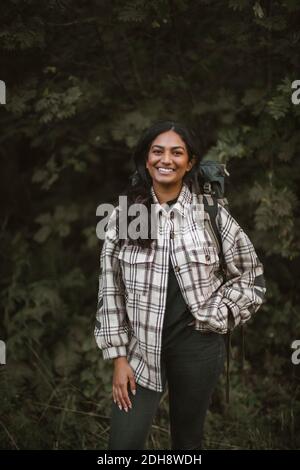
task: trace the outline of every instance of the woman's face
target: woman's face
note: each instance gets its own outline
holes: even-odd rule
[[[160,134],[153,140],[149,150],[146,166],[152,179],[154,186],[167,187],[181,187],[182,183],[182,179],[187,171],[190,171],[195,162],[195,158],[191,161],[189,161],[188,153],[185,143],[179,135],[171,130]]]

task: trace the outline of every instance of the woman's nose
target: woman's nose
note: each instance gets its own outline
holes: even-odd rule
[[[167,152],[163,154],[161,160],[164,163],[170,163],[171,161],[171,155]]]

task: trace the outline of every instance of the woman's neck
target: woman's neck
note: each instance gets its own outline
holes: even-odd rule
[[[161,186],[157,187],[153,182],[153,188],[157,198],[160,204],[163,204],[178,197],[180,193],[182,188],[183,183],[180,186],[168,188],[169,187],[163,187]]]

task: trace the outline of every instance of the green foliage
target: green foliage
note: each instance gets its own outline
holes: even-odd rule
[[[0,38],[2,45],[3,49],[9,51],[17,49],[24,50],[35,48],[45,48],[45,33],[43,25],[42,19],[38,17],[27,18],[28,21],[25,22],[19,14],[14,18],[14,22],[8,28],[4,28],[0,33]]]
[[[292,80],[285,78],[282,84],[278,85],[276,88],[278,94],[273,97],[268,103],[269,111],[272,117],[277,120],[283,117],[290,111],[292,107],[291,102],[291,88]]]
[[[76,109],[76,104],[79,100],[82,94],[78,86],[73,86],[64,91],[60,93],[52,92],[47,88],[43,91],[41,99],[36,102],[35,109],[36,113],[40,116],[39,118],[41,122],[47,124],[55,119],[59,121],[70,117],[75,115]]]
[[[246,149],[241,142],[240,135],[240,130],[237,128],[233,128],[229,129],[224,129],[220,131],[216,145],[209,150],[206,155],[204,159],[219,161],[223,163],[227,163],[230,159],[234,158],[240,158],[244,157],[246,153]],[[247,132],[247,129],[243,130]]]
[[[0,46],[2,53],[1,79],[7,84],[7,104],[0,108],[2,165],[1,170],[1,294],[0,339],[7,343],[7,366],[0,366],[0,447],[6,449],[105,449],[107,444],[111,401],[112,363],[105,361],[93,338],[97,294],[100,245],[96,235],[96,207],[102,202],[111,202],[120,194],[133,168],[132,151],[143,130],[156,119],[168,118],[182,120],[194,128],[199,138],[201,157],[226,162],[230,175],[227,182],[227,195],[233,215],[250,236],[265,267],[267,287],[267,301],[246,328],[246,359],[244,375],[240,371],[240,343],[238,331],[234,334],[231,367],[231,405],[227,409],[224,399],[225,375],[215,393],[207,420],[205,443],[206,448],[288,449],[299,448],[300,423],[299,367],[291,364],[291,342],[300,336],[299,299],[299,251],[300,107],[291,103],[291,83],[297,79],[300,36],[297,24],[300,7],[298,0],[251,1],[243,0],[213,1],[162,0],[92,1],[89,6],[76,0],[41,2],[37,0],[8,0],[3,8]],[[148,448],[169,448],[168,400],[164,397],[147,443]]]
[[[298,206],[298,202],[295,193],[286,186],[282,188],[277,187],[273,184],[271,179],[272,173],[270,173],[270,181],[267,186],[263,187],[256,182],[250,191],[249,195],[252,200],[259,203],[255,213],[255,224],[257,232],[259,235],[260,244],[264,249],[265,253],[269,255],[277,253],[282,256],[292,259],[300,254],[297,242],[294,238],[294,229],[295,223],[293,210]],[[272,247],[270,249],[270,241]],[[274,235],[272,237],[272,230]]]
[[[78,219],[79,215],[77,206],[75,205],[66,208],[58,204],[55,209],[53,216],[49,213],[40,214],[35,220],[41,227],[36,233],[33,238],[36,241],[40,243],[44,243],[51,234],[55,235],[56,234],[61,237],[66,237],[70,234],[71,230],[71,223]]]
[[[135,0],[130,2],[126,2],[119,10],[118,15],[118,20],[121,22],[140,22],[144,21],[147,17],[146,4],[148,3],[143,0]]]

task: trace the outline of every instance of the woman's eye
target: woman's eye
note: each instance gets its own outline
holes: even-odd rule
[[[153,153],[157,154],[161,154],[163,152],[160,150],[154,150]],[[182,153],[180,152],[174,152],[175,155],[182,155]]]

